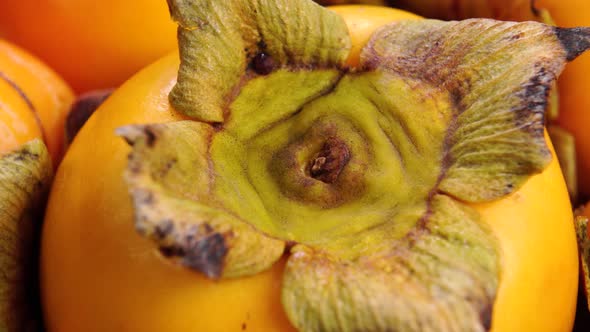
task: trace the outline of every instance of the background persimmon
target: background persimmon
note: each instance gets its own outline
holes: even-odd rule
[[[590,85],[590,54],[583,54],[568,65],[558,80],[560,109],[557,122],[562,128],[567,130],[574,135],[576,142],[576,149],[578,168],[578,185],[583,198],[590,195],[590,132],[587,127],[590,122],[590,95],[587,90]],[[538,7],[547,9],[558,26],[572,27],[581,26],[590,26],[590,2],[585,0],[558,1],[554,0],[541,0],[536,2]]]
[[[278,263],[270,270],[251,277],[232,280],[212,281],[198,274],[162,261],[149,241],[136,234],[133,225],[133,211],[122,175],[126,165],[129,148],[121,138],[113,135],[116,128],[126,124],[175,121],[184,118],[169,105],[168,94],[175,83],[179,63],[177,54],[172,54],[137,74],[108,99],[80,132],[57,173],[48,208],[42,244],[42,281],[43,303],[49,331],[107,331],[126,330],[157,331],[216,330],[293,331],[281,308],[279,296],[283,263]],[[502,250],[502,275],[493,315],[493,331],[570,331],[574,320],[578,270],[577,253],[572,214],[566,189],[556,158],[543,173],[533,177],[517,192],[496,202],[474,205],[499,239]],[[346,20],[356,43],[363,44],[366,40],[355,34],[362,33],[358,20],[370,24],[369,31],[386,22],[365,19],[386,14],[393,20],[408,16],[398,11],[367,7],[335,8]]]
[[[0,235],[2,247],[0,254],[0,331],[17,331],[38,330],[42,325],[38,278],[39,247],[42,215],[54,168],[58,165],[63,152],[64,136],[64,121],[74,96],[71,90],[61,78],[41,61],[18,47],[0,38]]]
[[[69,0],[63,1],[41,0],[20,0],[18,1],[0,1],[0,37],[5,38],[29,50],[47,63],[63,76],[78,93],[96,89],[116,87],[138,70],[173,49],[176,44],[176,27],[170,19],[165,0],[153,0],[119,1]]]
[[[24,50],[0,38],[0,138],[0,154],[14,150],[24,143],[34,138],[43,138],[55,165],[57,164],[63,153],[64,136],[64,121],[74,96],[69,86],[51,69],[41,61]]]

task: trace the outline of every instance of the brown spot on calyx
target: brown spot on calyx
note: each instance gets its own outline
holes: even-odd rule
[[[133,146],[135,142],[135,141],[131,139],[132,138],[126,136],[122,136],[122,137],[129,146]],[[128,160],[131,160],[132,159],[132,155],[130,153],[128,156]]]
[[[162,178],[166,176],[170,171],[173,167],[174,165],[178,163],[178,159],[173,157],[173,158],[170,159],[166,161],[162,168],[158,170],[158,176]]]
[[[65,129],[66,133],[66,139],[68,144],[71,143],[75,136],[95,111],[112,93],[115,89],[106,89],[104,90],[99,90],[93,91],[80,95],[72,105],[66,119]]]
[[[490,299],[486,304],[483,309],[480,313],[480,320],[485,331],[489,331],[491,330],[493,311],[493,299]]]
[[[14,160],[20,162],[24,162],[22,161],[29,160],[34,161],[39,159],[39,154],[35,153],[32,152],[27,149],[23,149],[17,153],[11,154],[14,156]]]
[[[509,36],[509,40],[518,40],[524,37],[524,33],[522,32],[520,32]]]
[[[535,64],[536,72],[526,83],[521,86],[521,90],[517,93],[521,100],[520,104],[514,111],[516,118],[515,118],[518,128],[535,134],[542,135],[544,124],[545,111],[548,105],[548,99],[552,84],[556,79],[556,75],[550,71],[541,63]],[[541,121],[536,121],[538,116]]]
[[[224,128],[224,124],[222,123],[212,123],[211,126],[215,132],[219,132],[223,130]]]
[[[37,111],[35,107],[30,99],[26,94],[22,88],[14,81],[7,76],[4,72],[0,71],[0,78],[13,88],[23,100],[32,114],[35,120],[35,122],[41,133],[43,141],[46,143],[47,139],[46,133],[41,120]]]
[[[571,61],[582,53],[590,48],[590,27],[566,28],[562,28],[557,27],[553,28],[556,35],[566,52],[566,60]]]
[[[167,220],[162,224],[160,228],[155,229],[155,234],[160,240],[167,237],[174,237],[174,244],[164,245],[159,248],[160,252],[166,257],[171,258],[177,257],[182,265],[205,274],[208,278],[217,279],[221,277],[223,270],[225,258],[229,251],[230,247],[228,242],[228,238],[232,237],[232,233],[221,233],[217,231],[207,223],[183,229],[173,226],[174,220]]]
[[[261,75],[267,75],[271,73],[276,67],[276,63],[273,57],[263,52],[259,52],[253,59],[252,62],[252,66],[255,72]]]
[[[170,219],[167,219],[160,221],[156,226],[154,230],[156,237],[161,240],[165,238],[173,232],[174,228],[174,224],[172,220]]]
[[[146,143],[148,147],[153,147],[155,143],[156,139],[156,135],[153,131],[149,126],[145,126],[143,129],[145,135]]]
[[[350,152],[344,141],[334,137],[329,137],[324,144],[322,148],[311,161],[309,165],[309,173],[311,177],[325,183],[334,183],[350,159]]]
[[[229,250],[223,234],[215,232],[202,239],[196,239],[188,238],[186,250],[183,260],[184,264],[189,267],[200,271],[210,278],[220,278],[222,273],[224,259]]]

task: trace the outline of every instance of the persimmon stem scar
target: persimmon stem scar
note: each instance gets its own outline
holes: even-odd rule
[[[322,148],[310,162],[309,171],[311,177],[320,181],[327,183],[334,183],[350,159],[350,151],[346,144],[341,140],[334,137],[331,137],[327,139]]]

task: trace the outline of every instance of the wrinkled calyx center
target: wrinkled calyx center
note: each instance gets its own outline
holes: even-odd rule
[[[310,163],[309,168],[309,175],[313,178],[323,182],[331,184],[335,182],[339,175],[350,160],[350,151],[345,143],[341,140],[330,136],[324,144],[319,152],[315,156]]]

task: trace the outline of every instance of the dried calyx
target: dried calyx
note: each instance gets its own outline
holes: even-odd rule
[[[545,144],[543,123],[550,87],[572,54],[582,52],[590,30],[564,30],[533,22],[515,23],[480,19],[454,22],[428,20],[400,22],[378,30],[362,51],[360,69],[344,68],[350,45],[347,29],[340,17],[308,0],[253,1],[169,0],[172,16],[178,21],[181,60],[178,81],[169,98],[174,107],[195,120],[161,124],[123,127],[117,131],[133,146],[126,177],[134,204],[138,232],[151,239],[166,257],[215,279],[253,275],[268,268],[284,254],[289,256],[283,279],[282,302],[290,321],[301,331],[417,331],[433,329],[453,331],[481,331],[489,329],[500,269],[500,254],[495,237],[468,203],[489,201],[513,193],[533,174],[541,172],[552,158]]]

